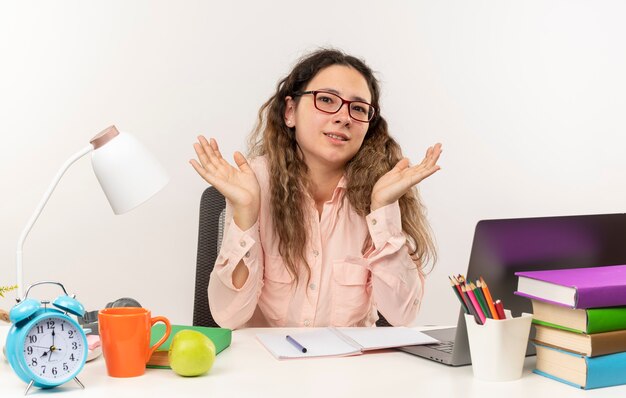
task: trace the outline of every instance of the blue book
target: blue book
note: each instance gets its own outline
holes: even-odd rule
[[[626,352],[612,354],[595,357],[589,357],[552,347],[536,344],[537,354],[536,368],[533,372],[581,389],[591,389],[626,384]]]

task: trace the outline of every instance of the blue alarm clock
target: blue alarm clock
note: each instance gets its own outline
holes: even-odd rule
[[[79,316],[84,314],[84,307],[73,296],[69,296],[61,283],[48,281],[34,283],[27,290],[23,299],[17,298],[18,303],[11,310],[9,314],[12,324],[6,340],[6,352],[8,361],[15,372],[27,385],[26,394],[33,385],[40,388],[50,388],[58,386],[73,379],[84,389],[83,385],[76,376],[82,369],[86,361],[88,352],[88,346],[85,333],[81,326],[68,314]],[[56,298],[52,303],[55,308],[48,307],[49,301],[41,301],[28,297],[29,291],[34,287],[43,284],[54,284],[60,286],[64,294]]]

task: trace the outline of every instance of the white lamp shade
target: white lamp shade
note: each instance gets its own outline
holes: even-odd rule
[[[108,141],[95,149],[92,153],[92,164],[94,172],[115,214],[122,214],[136,207],[149,199],[164,187],[169,180],[167,173],[154,156],[145,149],[143,145],[128,133],[120,132]]]

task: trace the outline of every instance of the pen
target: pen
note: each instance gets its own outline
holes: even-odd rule
[[[291,336],[287,335],[286,337],[287,341],[303,353],[306,353],[307,351],[308,350],[304,347],[294,339]]]

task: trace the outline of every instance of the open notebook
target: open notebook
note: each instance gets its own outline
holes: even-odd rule
[[[279,359],[311,358],[320,357],[359,355],[365,351],[405,346],[438,343],[437,340],[423,333],[404,327],[359,327],[355,328],[326,328],[289,333],[290,337],[307,350],[303,352],[288,340],[285,332],[272,332],[260,333],[256,335],[258,339],[272,355]]]

